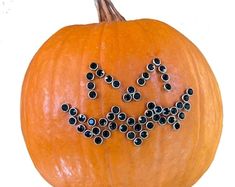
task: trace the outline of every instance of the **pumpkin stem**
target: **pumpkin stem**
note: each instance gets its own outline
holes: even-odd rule
[[[112,2],[110,1],[112,0],[95,0],[95,2],[99,17],[99,21],[101,22],[105,22],[120,21],[125,21],[125,19],[117,10],[114,6]]]

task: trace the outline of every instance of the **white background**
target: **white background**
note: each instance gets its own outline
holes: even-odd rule
[[[93,22],[97,22],[97,15],[93,0],[0,0],[0,102],[2,106],[0,106],[0,187],[50,187],[41,177],[34,167],[27,152],[23,139],[20,126],[20,95],[21,87],[25,71],[32,57],[43,42],[56,31],[65,25],[76,24],[84,24]],[[235,58],[235,6],[233,0],[142,0],[112,0],[117,8],[127,19],[148,18],[152,18],[164,21],[171,25],[183,33],[189,38],[199,47],[206,57],[216,76],[220,86],[222,94],[224,107],[224,126],[221,141],[214,161],[209,169],[194,187],[235,187],[235,151],[235,115],[233,114],[235,106],[234,97],[235,96],[234,89],[235,72],[234,68]]]

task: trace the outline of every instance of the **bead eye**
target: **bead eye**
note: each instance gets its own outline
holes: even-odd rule
[[[66,103],[63,103],[61,106],[61,110],[64,112],[68,112],[70,108],[70,105]]]
[[[155,122],[158,122],[160,119],[160,115],[159,114],[155,114],[152,116],[152,120]]]
[[[111,108],[111,112],[115,114],[116,115],[120,113],[120,107],[116,106],[114,106]]]
[[[77,108],[70,108],[69,113],[71,116],[75,116],[79,113],[78,112]]]
[[[123,133],[126,133],[128,130],[128,126],[125,124],[121,124],[119,127],[119,131]]]
[[[135,146],[140,146],[143,142],[143,140],[142,139],[138,137],[139,138],[135,138],[133,142]]]
[[[145,124],[147,122],[147,118],[144,116],[139,116],[138,121],[140,124]]]
[[[146,128],[149,130],[152,130],[154,127],[155,126],[153,122],[152,121],[148,121],[146,124]]]
[[[95,126],[96,124],[96,120],[94,118],[90,118],[87,120],[87,124],[90,126]]]
[[[167,91],[171,91],[172,87],[169,83],[165,83],[167,84],[164,84],[164,89]]]
[[[99,125],[102,127],[106,126],[108,124],[108,120],[105,118],[100,118],[99,121]]]
[[[86,74],[86,76],[87,80],[92,81],[90,80],[94,80],[95,75],[92,73],[90,72]]]
[[[188,102],[189,100],[189,95],[188,94],[184,94],[182,97],[182,99],[184,102]]]
[[[86,86],[88,90],[94,90],[95,88],[95,83],[91,82],[88,82]]]
[[[155,102],[148,102],[147,104],[147,108],[151,110],[153,110],[154,109],[156,105]]]
[[[142,73],[141,77],[144,78],[145,81],[150,79],[150,74],[147,72],[143,72],[145,73]]]
[[[84,132],[84,136],[88,138],[90,138],[94,135],[93,134],[90,130],[85,130]]]
[[[100,79],[101,78],[105,76],[105,74],[104,70],[100,69],[97,69],[96,72],[96,77],[97,75]]]
[[[93,90],[92,90],[88,92],[88,97],[91,99],[96,99],[97,97],[97,92]]]
[[[147,130],[144,130],[140,132],[140,137],[143,139],[147,139],[149,135],[149,134]]]
[[[127,135],[127,139],[132,140],[136,137],[136,133],[133,131],[129,131],[128,133],[127,131],[126,137]]]
[[[184,112],[180,112],[179,114],[178,112],[178,116],[179,120],[181,120],[185,119],[185,113]]]
[[[167,121],[169,124],[173,124],[176,120],[177,119],[173,116],[169,116],[167,119]]]
[[[176,106],[178,110],[182,109],[184,106],[183,102],[180,101],[176,103],[175,106]]]
[[[184,103],[184,110],[189,111],[190,111],[191,107],[191,104],[189,103]]]
[[[168,74],[163,74],[162,73],[161,78],[164,82],[168,82],[170,78]]]
[[[98,145],[102,144],[103,142],[103,138],[99,136],[96,136],[94,139],[94,143]]]
[[[163,108],[162,114],[165,116],[169,115],[170,113],[170,109],[168,108]]]
[[[146,80],[145,79],[141,77],[142,78],[138,78],[137,80],[137,84],[142,87],[143,86],[146,84]]]
[[[165,125],[166,123],[166,118],[164,117],[160,117],[159,122],[160,125]]]
[[[167,70],[166,66],[162,65],[161,64],[158,68],[158,71],[163,74],[167,72]]]
[[[130,85],[127,89],[127,92],[130,94],[134,94],[136,90],[135,87],[131,86]]]
[[[192,94],[194,93],[192,88],[188,88],[186,91],[186,93],[190,96],[194,95]]]
[[[123,98],[122,98],[124,102],[130,102],[132,100],[132,96],[128,93],[124,93]]]
[[[94,62],[92,62],[89,67],[90,69],[94,71],[98,69],[98,64]]]
[[[106,75],[104,79],[106,83],[111,84],[113,80],[113,77],[109,75]]]
[[[174,115],[176,115],[178,113],[178,109],[175,107],[173,107],[169,110],[171,110],[171,114]]]
[[[116,89],[120,88],[121,83],[119,82],[121,81],[115,80],[112,82],[112,87]]]
[[[77,120],[76,117],[72,116],[69,118],[69,124],[73,126],[77,124]]]
[[[121,121],[125,121],[126,119],[126,114],[123,112],[122,112],[118,114],[118,119]]]
[[[82,114],[79,114],[78,117],[78,121],[83,123],[84,122],[85,122],[87,118],[86,119],[86,115]]]
[[[109,112],[106,116],[106,117],[108,120],[109,121],[114,121],[115,119],[115,114],[113,112]]]
[[[94,135],[99,135],[101,131],[102,130],[98,127],[93,127],[92,130],[91,130]]]
[[[147,118],[151,118],[153,114],[153,111],[148,109],[149,110],[144,111],[146,112],[144,113]]]
[[[131,117],[129,117],[126,121],[129,126],[133,126],[135,123],[135,118]]]
[[[77,127],[77,131],[80,133],[83,133],[86,129],[85,125],[81,124],[80,123]]]
[[[177,122],[173,124],[173,129],[175,130],[179,130],[181,127],[180,123],[178,122]]]
[[[161,60],[158,58],[154,58],[153,61],[152,61],[155,66],[160,66],[161,64]]]
[[[111,121],[108,125],[109,130],[111,130],[112,131],[117,129],[117,124],[116,123],[112,121],[112,123]]]
[[[146,68],[148,72],[152,72],[156,69],[155,68],[154,64],[150,63],[152,64],[148,64],[146,67]]]
[[[105,139],[107,139],[111,137],[111,132],[108,130],[103,130],[102,133],[102,137]]]
[[[135,92],[133,96],[133,98],[135,101],[139,101],[141,99],[141,95],[140,92]]]
[[[136,132],[140,132],[142,129],[142,125],[141,125],[138,123],[136,123],[133,127],[134,131]]]

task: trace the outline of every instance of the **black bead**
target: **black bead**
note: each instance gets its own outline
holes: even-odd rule
[[[156,104],[153,102],[148,102],[147,104],[147,108],[151,110],[153,110],[155,108]]]
[[[131,117],[129,117],[126,121],[129,126],[133,126],[135,123],[135,118]]]
[[[144,86],[146,84],[146,80],[143,78],[138,78],[137,80],[137,84],[140,86]]]
[[[164,84],[164,88],[166,91],[170,91],[172,88],[172,87],[169,83],[165,83],[167,84]]]
[[[140,137],[143,139],[149,138],[148,137],[149,134],[147,130],[144,130],[140,132]]]
[[[116,80],[115,79],[112,83],[113,88],[118,89],[116,88],[120,88],[120,81]]]
[[[150,63],[152,64],[148,64],[146,67],[147,71],[152,72],[156,69],[155,68],[154,64]]]
[[[94,138],[94,143],[98,145],[102,144],[103,142],[103,138],[99,136],[98,136]]]
[[[180,112],[178,115],[178,118],[181,120],[185,119],[185,113],[184,112]]]
[[[178,122],[177,122],[173,124],[173,129],[175,130],[179,130],[181,127],[180,123]]]
[[[182,97],[182,99],[184,102],[188,102],[189,100],[189,95],[188,94],[184,94]]]
[[[116,106],[113,106],[111,109],[111,113],[112,112],[116,115],[120,113],[120,107]]]
[[[108,139],[111,135],[111,132],[108,130],[103,130],[102,132],[102,136],[104,139]]]
[[[119,127],[119,131],[123,133],[127,132],[128,128],[126,124],[121,124]]]
[[[178,109],[182,109],[184,106],[183,102],[180,101],[175,104],[175,105]]]
[[[101,131],[99,127],[93,127],[92,129],[92,133],[95,135],[99,135]]]
[[[160,125],[162,125],[166,124],[166,118],[164,117],[160,117],[159,122]]]
[[[111,130],[112,131],[117,129],[117,124],[114,122],[110,122],[108,125],[109,130]]]
[[[61,105],[61,108],[63,112],[68,112],[70,108],[70,105],[66,103],[65,103]]]
[[[125,121],[126,119],[126,114],[123,112],[122,112],[118,114],[118,119],[121,121]]]
[[[111,84],[113,80],[113,77],[109,75],[106,75],[104,79],[106,83]]]
[[[127,92],[130,94],[134,94],[136,90],[135,87],[131,86],[130,85],[127,89]]]
[[[81,124],[80,123],[77,127],[77,131],[80,133],[83,133],[86,129],[85,125]]]
[[[96,120],[94,118],[90,118],[87,120],[87,124],[91,126],[95,126],[96,124]]]
[[[140,92],[135,92],[133,96],[133,98],[135,101],[139,101],[141,99],[141,95]]]
[[[113,112],[109,112],[106,116],[106,118],[110,121],[114,121],[115,119],[115,114]]]
[[[69,118],[69,124],[72,125],[76,125],[77,123],[77,119],[73,116]]]
[[[154,114],[152,118],[152,119],[154,122],[158,122],[160,118],[160,115],[158,114]]]
[[[142,78],[146,79],[144,80],[149,80],[150,78],[150,74],[148,72],[144,72],[143,74],[142,72]]]
[[[165,116],[169,115],[170,113],[170,109],[168,108],[163,108],[162,114]]]
[[[191,104],[189,103],[184,103],[184,110],[189,111],[191,108]]]
[[[166,73],[167,69],[166,66],[162,65],[161,64],[158,68],[158,71],[161,73]]]
[[[84,132],[84,136],[88,138],[90,138],[94,135],[93,134],[90,130],[85,130]]]
[[[88,90],[92,90],[95,89],[95,84],[92,82],[88,82],[86,86]]]
[[[86,76],[87,80],[91,80],[89,81],[94,80],[94,76],[95,77],[93,73],[90,72],[86,74]]]
[[[145,115],[147,118],[151,118],[153,114],[153,111],[148,109],[148,110],[145,111]]]
[[[152,130],[154,127],[155,126],[153,122],[152,121],[148,121],[146,124],[146,128],[149,130]]]
[[[96,91],[92,90],[93,91],[89,91],[88,95],[90,99],[94,99],[97,98],[97,94]]]
[[[147,118],[144,116],[139,116],[138,121],[140,124],[145,124],[147,122]]]
[[[94,62],[92,62],[89,67],[90,69],[95,71],[96,69],[97,71],[98,65],[98,64]]]
[[[133,142],[135,146],[140,146],[143,142],[144,141],[140,138],[135,138]]]
[[[167,121],[169,124],[173,124],[176,120],[177,119],[173,116],[169,116],[167,119]]]
[[[142,130],[142,125],[141,125],[138,123],[136,123],[133,127],[134,131],[139,132]]]
[[[171,114],[174,115],[176,115],[178,113],[178,109],[175,107],[173,107],[169,110],[171,110]]]
[[[128,134],[126,135],[129,140],[133,140],[136,136],[136,133],[134,131],[130,131],[126,133]]]
[[[192,94],[194,93],[192,88],[188,88],[186,91],[186,93],[190,96],[194,95]]]
[[[130,102],[132,99],[132,97],[129,93],[125,93],[123,96],[123,101],[126,102]]]
[[[163,110],[161,106],[157,105],[154,109],[154,110],[157,114],[161,114]]]
[[[96,75],[100,78],[104,77],[105,75],[105,74],[104,70],[100,69],[97,69],[96,71]]]
[[[70,108],[69,113],[71,116],[76,116],[78,114],[78,110],[75,108]]]
[[[99,121],[99,125],[103,127],[107,125],[108,124],[108,120],[105,118],[100,118]]]
[[[153,64],[157,66],[158,66],[162,63],[161,62],[159,58],[155,58],[154,60],[153,58]]]
[[[87,118],[86,117],[84,114],[79,114],[78,117],[77,117],[79,122],[85,122]]]
[[[169,75],[167,74],[162,74],[161,79],[166,82],[169,81]]]

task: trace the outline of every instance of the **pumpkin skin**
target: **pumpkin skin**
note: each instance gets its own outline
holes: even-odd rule
[[[220,138],[222,126],[222,105],[220,93],[216,80],[207,62],[196,46],[180,33],[168,25],[159,21],[146,19],[132,21],[103,23],[97,24],[68,26],[55,33],[39,50],[34,57],[27,71],[22,88],[21,107],[21,114],[22,130],[28,150],[35,166],[43,177],[52,185],[58,187],[74,186],[79,187],[133,186],[138,187],[185,187],[192,186],[202,175],[207,169],[213,160]],[[141,147],[136,147],[119,132],[114,132],[111,138],[99,146],[78,133],[67,124],[67,114],[61,112],[60,105],[66,102],[78,107],[80,112],[99,118],[107,113],[112,105],[118,105],[129,115],[137,116],[144,111],[146,102],[153,100],[163,105],[170,106],[176,102],[187,87],[191,87],[195,90],[191,102],[192,108],[183,122],[180,131],[174,132],[169,125],[163,127],[157,126],[150,132],[150,136]],[[171,84],[173,88],[171,92],[165,92],[162,88],[158,75],[154,73],[145,87],[139,88],[144,98],[139,102],[124,103],[120,96],[127,86],[135,84],[136,78],[143,72],[143,68],[155,57],[159,57],[168,68],[168,72],[171,77]],[[85,87],[87,81],[85,77],[91,61],[96,61],[103,69],[116,77],[122,82],[122,86],[118,92],[100,80],[95,81],[99,98],[93,100],[87,99],[87,91]]]

